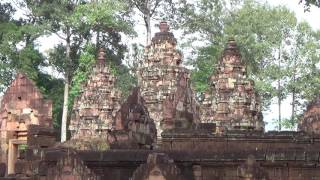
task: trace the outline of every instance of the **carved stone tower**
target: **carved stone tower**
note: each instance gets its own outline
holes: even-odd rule
[[[169,32],[169,27],[166,22],[160,22],[160,32],[156,33],[152,40],[151,44],[145,48],[145,57],[138,71],[138,82],[141,89],[141,94],[145,101],[145,104],[149,112],[151,118],[154,119],[157,129],[157,135],[159,138],[163,130],[177,128],[186,128],[199,121],[198,110],[190,85],[190,75],[188,70],[181,66],[182,60],[182,55],[176,48],[177,41],[174,37],[173,33]]]
[[[75,99],[72,115],[69,127],[69,129],[71,132],[71,139],[79,139],[97,137],[103,137],[107,136],[107,131],[112,128],[113,123],[116,113],[120,108],[120,103],[119,103],[121,94],[120,91],[115,88],[115,77],[111,72],[109,67],[105,63],[105,53],[104,49],[100,49],[98,54],[98,58],[90,76],[81,93],[80,96]]]
[[[245,65],[243,61],[238,47],[234,39],[230,39],[227,45],[219,62],[217,72],[210,78],[211,86],[209,91],[205,93],[201,111],[201,121],[203,122],[216,123],[217,127],[217,131],[223,131],[223,129],[245,129],[264,130],[264,125],[261,111],[260,98],[254,90],[254,82],[247,78]]]

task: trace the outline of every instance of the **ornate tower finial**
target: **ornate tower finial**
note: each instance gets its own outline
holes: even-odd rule
[[[161,21],[163,22],[160,22],[159,26],[160,32],[169,32],[170,29],[169,26],[166,21]]]
[[[103,67],[105,64],[106,59],[105,54],[106,56],[105,49],[104,48],[100,48],[98,52],[98,56],[97,61],[98,59],[98,64],[102,65]]]
[[[232,37],[231,36],[228,40],[227,47],[228,49],[232,49],[237,48],[237,44],[234,38]]]

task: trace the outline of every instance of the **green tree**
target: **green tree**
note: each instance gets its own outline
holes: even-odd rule
[[[151,22],[152,18],[153,18],[159,14],[160,14],[160,9],[162,9],[168,16],[168,14],[172,15],[173,10],[174,6],[175,3],[171,0],[128,0],[129,4],[136,8],[141,14],[146,30],[146,45],[149,45],[151,41]],[[171,11],[169,10],[170,8],[171,10]]]
[[[91,41],[92,35],[96,34],[96,44],[100,44],[101,39],[112,36],[116,40],[118,37],[118,32],[132,32],[131,27],[131,23],[121,15],[125,14],[126,6],[118,1],[105,0],[88,2],[84,0],[78,1],[69,1],[65,0],[49,1],[44,0],[36,1],[26,0],[26,5],[41,24],[45,24],[47,32],[50,34],[54,34],[60,38],[63,43],[57,46],[50,54],[50,63],[63,73],[65,82],[62,119],[61,124],[61,141],[66,141],[66,129],[68,114],[69,90],[74,72],[77,68],[80,55],[85,44]],[[103,30],[105,34],[100,34]],[[101,45],[102,46],[108,43]]]
[[[313,5],[319,7],[320,7],[320,1],[318,0],[300,0],[300,4],[301,3],[304,5],[305,9],[305,10],[309,11],[310,10],[310,6]]]
[[[277,97],[279,109],[279,130],[281,127],[281,108],[282,100],[288,96],[288,80],[286,64],[291,60],[285,57],[288,52],[287,47],[296,27],[296,19],[295,14],[283,6],[273,7],[267,4],[262,4],[251,0],[247,0],[243,2],[239,1],[240,5],[232,6],[222,2],[206,1],[198,1],[197,6],[193,7],[190,5],[183,9],[185,14],[191,14],[184,19],[192,19],[181,25],[186,27],[186,33],[198,33],[203,35],[199,37],[203,42],[207,42],[207,45],[197,50],[197,57],[190,63],[195,67],[192,73],[192,79],[198,91],[202,91],[206,90],[208,84],[207,80],[215,68],[218,59],[228,38],[233,37],[235,38],[241,51],[242,57],[245,61],[247,66],[249,77],[255,81],[257,91],[262,95],[263,106],[266,110],[269,106],[273,97]],[[219,4],[214,6],[214,3]]]

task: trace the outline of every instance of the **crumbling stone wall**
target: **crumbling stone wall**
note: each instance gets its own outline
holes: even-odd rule
[[[75,100],[73,108],[72,115],[70,122],[69,129],[71,132],[71,139],[86,140],[84,139],[107,137],[108,132],[112,127],[113,122],[117,112],[120,108],[120,103],[119,103],[121,94],[119,90],[114,87],[116,78],[111,72],[110,67],[105,64],[105,51],[102,49],[100,49],[98,55],[98,59],[87,82],[84,87],[82,93]]]
[[[223,131],[226,129],[248,129],[263,130],[264,128],[263,117],[261,111],[260,99],[254,89],[254,83],[252,80],[248,80],[246,73],[246,68],[243,60],[242,60],[240,52],[234,39],[230,39],[226,46],[218,65],[217,73],[211,76],[210,81],[210,90],[204,94],[204,98],[201,109],[201,122],[211,122],[217,124],[217,131]]]
[[[129,148],[133,149],[140,148],[151,148],[156,141],[156,127],[154,121],[150,117],[143,98],[141,96],[139,88],[135,88],[132,92],[132,94],[128,97],[126,102],[121,105],[121,109],[117,113],[115,121],[114,128],[110,133],[108,140],[111,145],[111,148]]]
[[[32,81],[28,79],[26,75],[22,73],[18,73],[13,81],[4,94],[2,98],[0,112],[1,134],[1,162],[7,163],[9,150],[9,145],[13,147],[22,144],[24,144],[27,139],[27,135],[28,127],[33,124],[40,125],[48,127],[52,127],[52,101],[45,99],[39,90]]]
[[[298,128],[300,131],[304,131],[310,134],[320,134],[320,97],[318,97],[308,105],[306,110],[303,115],[298,124]]]
[[[194,97],[194,95],[190,85],[190,75],[188,70],[181,66],[182,60],[182,55],[176,48],[177,41],[174,37],[173,33],[169,32],[169,27],[166,22],[160,22],[160,32],[156,33],[152,40],[151,44],[145,48],[145,57],[138,71],[138,83],[141,88],[141,94],[144,99],[151,118],[154,119],[157,129],[158,138],[164,129],[173,128],[179,128],[189,126],[193,123],[197,123],[199,120],[198,107]]]

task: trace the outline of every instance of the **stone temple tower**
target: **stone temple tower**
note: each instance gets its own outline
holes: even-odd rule
[[[104,49],[100,49],[98,54],[98,58],[90,76],[81,93],[75,100],[71,119],[69,129],[71,132],[71,139],[78,139],[100,137],[106,137],[108,133],[107,132],[112,128],[114,119],[116,115],[116,113],[120,108],[120,98],[121,94],[120,91],[115,88],[115,78],[110,69],[105,63],[105,53]]]
[[[319,135],[320,133],[320,97],[318,97],[308,104],[307,108],[303,114],[303,117],[299,120],[298,125],[298,130],[306,132],[310,134],[315,134]]]
[[[216,123],[217,129],[222,131],[225,129],[243,129],[264,130],[263,117],[261,111],[260,99],[254,89],[254,81],[247,79],[245,64],[242,58],[238,47],[234,39],[230,39],[227,44],[219,61],[217,72],[211,76],[210,81],[211,82],[209,91],[206,92],[202,103],[201,114],[201,121],[208,123]]]
[[[138,71],[138,83],[141,89],[141,96],[145,99],[145,104],[149,112],[150,116],[155,122],[157,130],[158,139],[161,135],[162,131],[167,129],[186,128],[199,121],[198,109],[199,109],[194,98],[193,92],[190,86],[190,75],[188,70],[181,66],[182,60],[182,55],[176,48],[177,42],[172,32],[169,32],[169,27],[166,22],[160,22],[160,32],[156,33],[152,40],[150,45],[145,48],[145,57]]]

